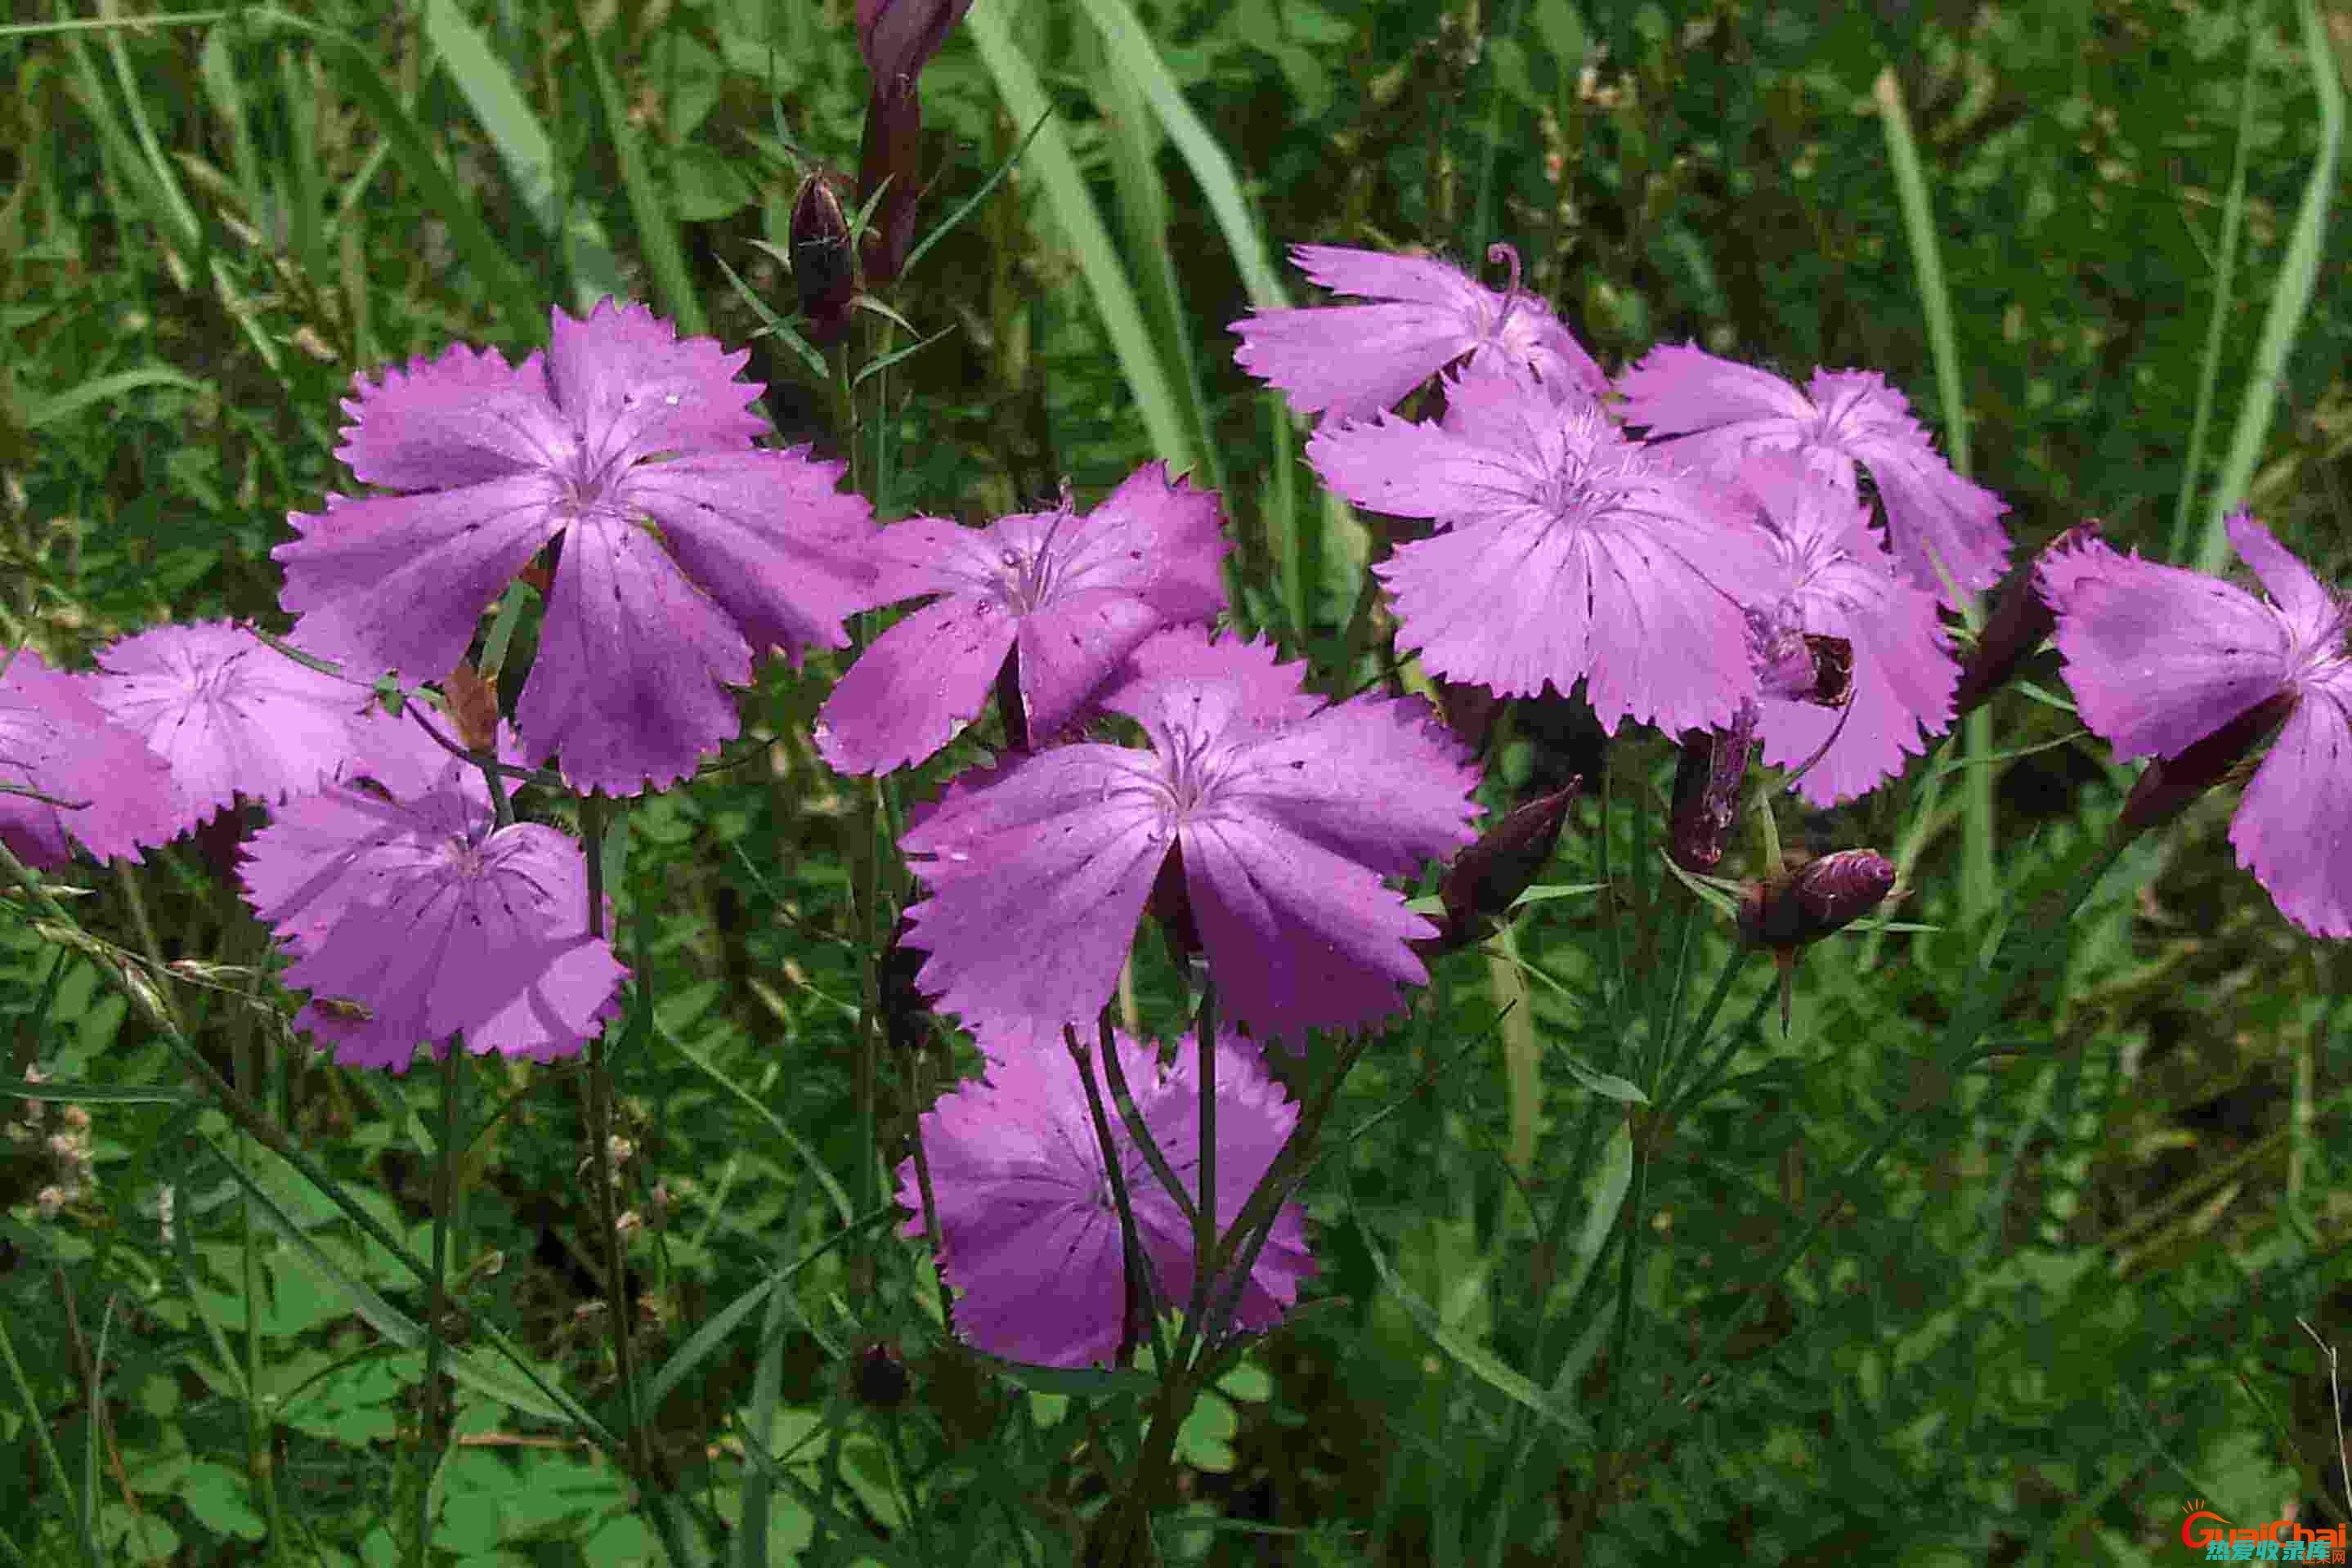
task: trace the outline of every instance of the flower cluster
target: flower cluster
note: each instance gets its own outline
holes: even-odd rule
[[[629,795],[682,779],[739,731],[736,696],[761,658],[847,647],[853,613],[923,600],[864,647],[823,703],[813,742],[845,774],[923,765],[996,708],[995,753],[918,807],[898,845],[920,889],[893,941],[894,1020],[920,994],[972,1032],[987,1067],[921,1119],[924,1160],[898,1168],[909,1236],[930,1232],[965,1340],[1001,1357],[1069,1367],[1112,1360],[1148,1315],[1194,1294],[1193,1191],[1167,1191],[1123,1124],[1098,1144],[1087,1049],[1148,914],[1213,984],[1228,1033],[1160,1055],[1124,1036],[1108,1046],[1179,1187],[1202,1165],[1202,1051],[1213,1052],[1214,1218],[1231,1224],[1297,1121],[1261,1052],[1393,1016],[1434,955],[1474,941],[1532,879],[1568,819],[1571,790],[1521,804],[1478,838],[1475,761],[1419,699],[1312,694],[1302,666],[1226,627],[1220,498],[1151,463],[1083,511],[1073,496],[972,527],[925,516],[878,528],[835,464],[765,444],[742,354],[609,300],[582,319],[552,311],[549,346],[519,361],[462,345],[355,381],[339,455],[356,484],[290,521],[282,599],[304,657],[226,623],[158,628],[101,650],[94,675],[63,674],[20,647],[0,674],[0,838],[30,860],[135,854],[236,806],[271,817],[248,843],[240,882],[310,996],[295,1021],[347,1064],[404,1070],[420,1046],[544,1059],[579,1050],[614,1015],[623,979],[581,846],[551,826],[515,819],[499,780],[551,762],[572,791]],[[1499,292],[1441,261],[1303,245],[1293,255],[1312,280],[1356,302],[1259,312],[1236,324],[1238,362],[1319,420],[1306,457],[1334,494],[1401,521],[1374,571],[1423,670],[1503,698],[1580,690],[1604,731],[1654,724],[1685,745],[1674,855],[1700,872],[1720,860],[1753,746],[1822,806],[1873,791],[1951,724],[1960,673],[1941,614],[1995,581],[2009,552],[2000,501],[1943,461],[1901,395],[1873,372],[1817,370],[1803,388],[1691,346],[1660,346],[1612,379],[1517,275]],[[2230,528],[2271,599],[2071,536],[2035,573],[2086,724],[2178,794],[2279,729],[2231,831],[2242,860],[2307,930],[2352,936],[2352,612],[2248,517]],[[860,38],[876,79],[867,174],[893,191],[867,239],[869,279],[895,268],[912,207],[914,80],[969,0],[860,0]],[[1894,867],[1852,850],[1748,886],[1742,931],[1784,959],[1888,896]],[[1313,1268],[1297,1206],[1282,1208],[1236,1297],[1238,1327],[1271,1327]],[[531,664],[506,727],[478,637],[490,605],[525,611],[539,597]],[[845,217],[808,198],[806,246],[846,247]],[[1414,913],[1402,887],[1436,866],[1444,924]],[[1129,1194],[1139,1252],[1127,1253],[1111,1175]],[[369,682],[413,693],[384,713]]]
[[[1865,372],[1819,373],[1810,397],[1767,373],[1686,348],[1660,348],[1609,384],[1543,306],[1513,289],[1498,297],[1441,262],[1304,247],[1297,255],[1318,282],[1390,302],[1264,312],[1236,324],[1239,361],[1322,419],[1307,456],[1330,489],[1366,510],[1433,522],[1435,534],[1402,542],[1376,570],[1392,594],[1403,646],[1433,673],[1514,696],[1581,686],[1606,731],[1628,720],[1677,732],[1726,730],[1752,703],[1768,762],[1807,764],[1799,786],[1820,805],[1866,794],[1949,724],[1958,674],[1935,605],[1993,580],[2006,552],[1999,500],[1950,470],[1884,379]],[[1852,650],[1853,681],[1832,710],[1794,695],[1776,675],[1808,637],[1835,638]],[[1440,420],[1408,420],[1382,412],[1454,361]],[[1858,472],[1874,481],[1884,520],[1861,499]]]

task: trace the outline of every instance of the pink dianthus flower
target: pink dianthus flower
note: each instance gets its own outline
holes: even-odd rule
[[[884,632],[841,679],[819,713],[814,739],[821,756],[843,773],[885,772],[928,758],[982,710],[1008,653],[1017,651],[1020,692],[1029,735],[1041,742],[1062,729],[1145,637],[1173,623],[1213,620],[1223,604],[1218,562],[1229,546],[1221,534],[1218,496],[1168,478],[1164,464],[1141,468],[1083,517],[1066,502],[1051,511],[1011,514],[978,531],[935,518],[914,518],[883,529],[873,550],[879,571],[878,603],[935,593],[943,596]]]
[[[1261,310],[1230,327],[1243,341],[1234,357],[1243,369],[1283,390],[1293,408],[1336,422],[1365,418],[1389,409],[1439,371],[1466,355],[1474,366],[1497,370],[1515,367],[1534,374],[1555,399],[1583,403],[1598,398],[1608,385],[1602,371],[1541,300],[1516,287],[1498,294],[1444,261],[1343,247],[1301,245],[1292,247],[1292,258],[1317,284],[1339,293],[1373,299],[1381,303]],[[1491,255],[1509,256],[1516,279],[1517,258],[1498,246]]]
[[[1934,597],[1898,576],[1894,563],[1870,525],[1866,507],[1793,455],[1759,451],[1742,468],[1742,487],[1756,499],[1773,535],[1780,569],[1751,597],[1750,607],[1774,625],[1846,640],[1852,650],[1852,693],[1843,710],[1764,694],[1759,699],[1759,730],[1766,762],[1779,767],[1801,763],[1831,743],[1795,786],[1805,800],[1824,807],[1867,793],[1895,773],[1949,722],[1958,667],[1948,652]]]
[[[380,718],[369,687],[314,670],[264,643],[250,631],[224,622],[162,626],[121,639],[100,652],[90,693],[120,726],[140,735],[172,767],[174,833],[206,821],[238,796],[268,805],[320,787],[362,748],[371,727]]]
[[[1428,671],[1507,695],[1533,695],[1549,682],[1565,695],[1581,679],[1591,707],[1610,733],[1627,717],[1673,731],[1721,726],[1757,689],[1742,596],[1775,569],[1772,542],[1734,495],[1625,438],[1596,405],[1561,406],[1524,376],[1472,373],[1449,383],[1443,425],[1394,419],[1318,428],[1307,447],[1309,460],[1336,492],[1371,510],[1437,521],[1439,535],[1402,545],[1375,569],[1395,595],[1400,646],[1416,649]]]
[[[1408,942],[1436,933],[1381,878],[1406,875],[1470,840],[1475,772],[1422,704],[1366,696],[1325,708],[1298,690],[1299,666],[1278,667],[1265,644],[1214,643],[1199,628],[1174,628],[1147,640],[1131,658],[1132,676],[1102,701],[1142,726],[1150,749],[1085,742],[1045,751],[958,784],[900,839],[929,896],[911,908],[906,945],[929,952],[917,983],[975,1030],[1089,1027],[1110,994],[1147,900],[1172,855],[1226,1017],[1267,1039],[1371,1022],[1401,1005],[1397,986],[1427,979]]]
[[[1016,1362],[1072,1368],[1111,1362],[1121,1341],[1128,1299],[1123,1237],[1082,1079],[1063,1047],[1040,1043],[990,1056],[984,1079],[967,1082],[923,1114],[921,1131],[936,1206],[940,1273],[958,1292],[954,1320],[961,1338],[988,1353]],[[1287,1139],[1299,1111],[1265,1071],[1261,1056],[1229,1037],[1218,1041],[1215,1082],[1216,1221],[1228,1229]],[[1087,1059],[1105,1105],[1141,1246],[1160,1294],[1154,1310],[1181,1309],[1192,1292],[1196,1254],[1192,1228],[1116,1113],[1099,1062]],[[1198,1197],[1201,1134],[1195,1037],[1185,1036],[1173,1066],[1162,1069],[1154,1052],[1120,1033],[1115,1037],[1123,1073],[1146,1126],[1191,1200]],[[1300,1279],[1314,1270],[1298,1205],[1283,1205],[1251,1270],[1232,1321],[1248,1331],[1270,1328],[1294,1301]],[[919,1237],[926,1230],[919,1180],[912,1159],[898,1166],[898,1203],[915,1212],[900,1234]]]
[[[1792,450],[1804,454],[1851,492],[1857,491],[1856,467],[1868,472],[1884,507],[1892,550],[1908,579],[1948,605],[2000,579],[2010,544],[1998,519],[2009,509],[1996,495],[1958,475],[1935,449],[1926,430],[1909,415],[1907,401],[1875,372],[1817,370],[1805,392],[1763,370],[1708,354],[1692,345],[1658,347],[1617,378],[1624,418],[1685,460],[1712,471],[1735,471],[1751,449]],[[1948,589],[1937,570],[1938,561],[1952,581]]]
[[[422,787],[424,752],[403,744],[378,763],[362,757],[352,769],[365,783],[340,784],[287,804],[248,845],[241,876],[247,899],[295,959],[283,979],[313,994],[294,1022],[333,1048],[339,1063],[405,1071],[420,1042],[442,1056],[451,1034],[463,1032],[469,1050],[544,1060],[576,1054],[617,1006],[616,988],[627,972],[587,926],[587,866],[578,845],[553,827],[523,822],[495,828],[489,795],[478,767],[452,758]]]
[[[2275,742],[2243,791],[2230,834],[2240,866],[2252,872],[2288,919],[2317,936],[2352,937],[2352,602],[2331,591],[2261,524],[2242,510],[2227,520],[2228,537],[2271,596],[2268,601],[2204,574],[2123,555],[2096,539],[2044,559],[2037,572],[2039,586],[2056,615],[2055,637],[2081,719],[2124,759],[2150,756],[2168,760],[2273,699],[2290,705]]]
[[[605,301],[582,321],[554,310],[551,347],[517,365],[464,346],[356,383],[340,457],[362,482],[397,493],[354,499],[331,495],[325,512],[289,519],[302,537],[278,549],[297,642],[364,677],[396,668],[409,683],[442,679],[466,656],[479,615],[547,543],[562,541],[531,668],[515,718],[530,759],[554,755],[574,786],[623,795],[677,780],[740,728],[729,687],[749,683],[753,657],[779,647],[797,660],[808,646],[846,647],[843,616],[871,605],[870,512],[864,500],[835,489],[842,465],[751,445],[766,426],[749,406],[762,389],[732,378],[746,358],[706,339],[683,340],[643,306]]]

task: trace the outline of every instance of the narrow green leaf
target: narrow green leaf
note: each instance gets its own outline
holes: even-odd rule
[[[1434,1343],[1465,1371],[1574,1438],[1588,1438],[1591,1426],[1579,1413],[1499,1361],[1493,1354],[1456,1334],[1445,1325],[1438,1313],[1406,1286],[1389,1263],[1371,1233],[1358,1215],[1358,1229],[1369,1255],[1384,1285]]]
[[[1153,451],[1175,471],[1190,470],[1196,462],[1177,396],[1156,353],[1134,290],[1076,165],[1058,118],[1049,118],[1050,103],[1032,65],[1007,31],[1003,0],[993,0],[969,12],[965,25],[1015,122],[1025,124],[1044,121],[1031,151],[1050,210],[1069,240],[1130,393],[1139,406]]]
[[[626,299],[628,289],[619,261],[595,214],[584,208],[564,209],[556,175],[557,163],[553,142],[481,33],[447,0],[427,0],[423,17],[425,36],[499,155],[518,195],[547,239],[561,245],[572,282],[574,310],[587,310],[606,296]]]
[[[2346,118],[2344,89],[2330,50],[2326,30],[2314,0],[2299,0],[2298,5],[2312,81],[2321,111],[2320,144],[2295,218],[2255,350],[2241,408],[2193,564],[2208,574],[2219,571],[2230,552],[2223,524],[2231,511],[2245,504],[2284,382],[2287,358],[2312,302],[2320,272],[2329,213],[2336,184]]]

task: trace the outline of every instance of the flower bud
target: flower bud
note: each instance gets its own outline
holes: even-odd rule
[[[1893,889],[1897,876],[1893,864],[1872,849],[1842,850],[1800,864],[1793,862],[1777,875],[1748,884],[1740,900],[1739,925],[1743,937],[1752,943],[1790,952],[1826,937],[1874,910]]]
[[[442,683],[447,701],[447,715],[463,744],[473,752],[494,756],[499,715],[497,689],[477,673],[471,665],[462,660]]]
[[[894,1410],[903,1404],[911,1387],[911,1377],[896,1346],[880,1340],[866,1343],[858,1352],[851,1377],[852,1388],[858,1400],[867,1407],[886,1411]]]
[[[2092,518],[2058,534],[2032,559],[2019,568],[1999,593],[1993,609],[1977,640],[1976,648],[1965,667],[1954,696],[1954,721],[1978,707],[2012,677],[2018,666],[2050,636],[2054,627],[2054,613],[2037,590],[2035,577],[2040,563],[2098,537],[2099,521]]]
[[[1742,702],[1727,731],[1696,732],[1682,741],[1674,793],[1668,852],[1675,864],[1692,875],[1711,875],[1720,861],[1738,818],[1740,797],[1760,710],[1753,701]]]
[[[897,278],[910,241],[920,178],[919,160],[921,120],[917,84],[920,72],[969,8],[972,0],[858,0],[857,39],[872,81],[861,152],[858,193],[861,207],[880,195],[863,244],[866,276],[871,284],[886,283]]]
[[[810,339],[821,345],[837,342],[845,330],[850,304],[857,290],[856,255],[842,194],[846,182],[825,171],[806,177],[794,199],[788,228],[789,252],[801,310],[808,323]]]
[[[2154,760],[2138,778],[2121,812],[2119,827],[2129,836],[2168,824],[2202,794],[2222,781],[2285,721],[2297,701],[2296,692],[2282,691],[2252,708],[2170,758]]]
[[[1447,916],[1439,951],[1465,946],[1477,940],[1486,922],[1502,920],[1549,858],[1581,781],[1571,781],[1566,788],[1519,805],[1456,858],[1441,880],[1440,896]]]

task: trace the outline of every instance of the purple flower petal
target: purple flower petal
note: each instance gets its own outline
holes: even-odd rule
[[[612,1012],[616,986],[626,972],[586,929],[586,864],[577,846],[552,828],[523,823],[491,831],[486,792],[474,770],[455,763],[428,794],[403,802],[344,785],[293,801],[249,844],[243,879],[247,898],[296,956],[285,980],[315,994],[295,1022],[334,1047],[341,1062],[404,1071],[419,1043],[439,1049],[449,1035],[464,1032],[470,1048],[542,1059],[574,1053]]]
[[[1559,406],[1530,383],[1467,374],[1445,426],[1382,422],[1317,431],[1307,456],[1333,489],[1370,510],[1434,518],[1453,532],[1403,545],[1376,569],[1396,596],[1401,646],[1417,649],[1429,671],[1509,694],[1535,694],[1548,682],[1565,693],[1585,679],[1588,698],[1608,731],[1627,716],[1672,730],[1719,727],[1756,689],[1740,597],[1774,565],[1771,542],[1741,505],[1622,439],[1597,409]]]
[[[1539,377],[1554,396],[1590,402],[1606,390],[1606,377],[1541,300],[1521,290],[1500,295],[1442,261],[1339,247],[1297,245],[1292,257],[1312,279],[1335,292],[1386,300],[1389,303],[1259,311],[1231,327],[1244,340],[1234,357],[1244,370],[1283,390],[1295,409],[1325,415],[1333,423],[1370,417],[1392,405],[1452,362],[1470,354],[1496,368],[1518,367]]]
[[[849,639],[842,623],[848,616],[887,601],[877,592],[871,509],[864,498],[836,489],[843,464],[812,460],[799,450],[692,455],[633,469],[625,489],[627,503],[641,508],[660,525],[668,552],[698,586],[738,622],[755,656],[779,647],[797,665],[808,647],[845,647]]]
[[[1761,370],[1717,358],[1690,345],[1658,347],[1617,379],[1626,420],[1671,443],[1671,451],[1705,470],[1734,471],[1751,450],[1792,450],[1836,459],[1833,469],[1851,489],[1855,464],[1869,472],[1884,506],[1895,554],[1913,584],[1956,605],[1957,595],[1989,586],[2000,578],[2010,544],[1998,521],[2007,509],[1998,497],[1959,476],[1937,454],[1927,431],[1909,416],[1907,402],[1875,372],[1817,370],[1806,394]],[[1937,568],[1952,579],[1948,589]]]
[[[2122,555],[2095,538],[2077,549],[2046,558],[2036,578],[2059,619],[2054,639],[2066,659],[2065,675],[2084,725],[2112,744],[2119,759],[2172,755],[2283,689],[2289,671],[2288,631],[2277,612],[2236,585],[2191,571]]]
[[[510,368],[499,355],[460,348],[355,384],[341,455],[362,481],[411,493],[330,500],[325,513],[291,517],[300,537],[274,552],[288,572],[282,603],[299,615],[297,639],[362,676],[397,669],[411,683],[441,679],[464,658],[482,611],[550,541],[563,540],[554,598],[523,704],[523,737],[535,757],[556,752],[568,779],[626,794],[680,775],[737,730],[732,700],[721,688],[749,680],[750,657],[777,647],[797,660],[807,646],[846,646],[842,618],[874,603],[866,503],[835,490],[840,467],[751,446],[766,426],[751,407],[761,388],[733,379],[748,356],[676,331],[642,306],[605,301],[583,321],[553,311],[550,348]]]
[[[739,719],[728,688],[751,679],[750,652],[734,623],[698,591],[647,534],[625,521],[583,520],[571,528],[547,605],[537,656],[517,704],[516,722],[533,758],[558,753],[565,779],[576,788],[623,795],[664,786],[692,771],[699,754],[738,733]]]
[[[975,1027],[1087,1024],[1108,997],[1150,889],[1171,845],[1179,842],[1213,965],[1234,1022],[1293,1037],[1315,1025],[1361,1022],[1395,1009],[1397,982],[1426,978],[1405,943],[1433,931],[1378,879],[1469,842],[1475,773],[1419,707],[1373,699],[1317,710],[1264,646],[1213,644],[1196,627],[1160,632],[1129,660],[1138,674],[1105,700],[1144,725],[1151,751],[1082,743],[1045,752],[957,787],[900,841],[932,897],[911,909],[908,944],[930,952],[918,983]]]
[[[2346,669],[2330,684],[2306,689],[2243,794],[2230,833],[2240,866],[2252,873],[2288,918],[2314,935],[2327,938],[2352,938],[2352,669]]]
[[[814,726],[814,743],[829,766],[843,773],[883,773],[929,757],[982,711],[1015,635],[1016,623],[992,600],[956,595],[922,607],[884,632],[837,681]],[[835,714],[857,717],[836,723]]]
[[[917,983],[971,1026],[1092,1021],[1108,997],[1171,837],[1164,821],[1148,755],[1117,747],[1081,743],[1038,753],[952,793],[899,841],[932,896],[907,910],[913,926],[906,943],[929,952]]]
[[[1852,647],[1851,700],[1840,710],[1766,696],[1759,700],[1760,731],[1767,763],[1783,767],[1803,763],[1832,743],[1796,785],[1805,799],[1821,807],[1868,793],[1924,751],[1926,735],[1948,728],[1958,667],[1948,652],[1934,596],[1897,578],[1894,563],[1869,527],[1867,510],[1793,454],[1751,454],[1742,479],[1771,525],[1783,557],[1780,572],[1751,604],[1803,632],[1844,638]]]
[[[1127,1299],[1123,1243],[1100,1150],[1076,1068],[1060,1049],[1024,1039],[1018,1049],[989,1052],[986,1079],[965,1083],[924,1114],[921,1130],[936,1206],[941,1273],[958,1293],[953,1317],[959,1336],[984,1352],[1013,1361],[1068,1367],[1109,1363],[1121,1341]],[[1297,1117],[1257,1055],[1227,1037],[1217,1045],[1217,1214],[1228,1226],[1273,1161]],[[1121,1034],[1114,1040],[1139,1112],[1188,1195],[1196,1195],[1200,1133],[1194,1042],[1187,1036],[1173,1068],[1162,1070],[1154,1052]],[[1119,1167],[1164,1310],[1182,1307],[1192,1289],[1193,1240],[1176,1205],[1114,1118]],[[1284,1205],[1246,1283],[1235,1321],[1244,1329],[1269,1328],[1296,1299],[1298,1282],[1313,1269],[1298,1206]],[[898,1202],[915,1213],[901,1234],[924,1235],[923,1198],[913,1162],[898,1167]]]
[[[324,514],[289,514],[300,538],[271,552],[286,571],[279,602],[298,617],[293,640],[356,677],[369,679],[396,669],[411,684],[441,679],[465,658],[481,612],[548,541],[563,529],[556,487],[547,476],[527,473],[421,495],[354,499],[330,495]]]
[[[175,831],[207,820],[239,795],[264,804],[313,790],[331,779],[358,747],[357,731],[376,712],[369,688],[311,669],[226,622],[161,626],[118,641],[98,655],[103,674],[92,680],[91,694],[118,724],[142,737],[173,769]]]
[[[836,688],[820,713],[816,745],[830,765],[845,773],[884,771],[927,758],[978,712],[1014,635],[1021,649],[1020,685],[1031,736],[1041,742],[1066,727],[1144,637],[1170,623],[1213,618],[1223,603],[1217,562],[1226,549],[1217,496],[1171,479],[1156,462],[1136,471],[1094,510],[1081,517],[1066,505],[1048,512],[1011,514],[981,530],[965,530],[939,519],[914,519],[882,531],[877,600],[943,592],[956,610],[936,605],[877,640]]]

